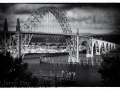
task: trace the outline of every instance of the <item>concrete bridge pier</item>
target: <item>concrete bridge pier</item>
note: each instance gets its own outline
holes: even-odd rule
[[[93,47],[92,38],[90,42],[92,42],[90,43],[92,44],[87,46],[86,58],[93,58]]]
[[[79,29],[77,27],[77,34],[76,32],[77,38],[77,58],[76,63],[80,63],[79,54]]]
[[[3,40],[4,38],[3,42],[4,40],[4,55],[6,56],[7,51],[6,53],[7,49],[7,38],[8,26],[7,19],[5,19],[4,26],[4,33],[5,31],[4,35]]]
[[[17,19],[17,24],[16,29],[18,38],[17,41],[17,57],[20,58],[21,56],[21,37],[20,24],[19,19]]]

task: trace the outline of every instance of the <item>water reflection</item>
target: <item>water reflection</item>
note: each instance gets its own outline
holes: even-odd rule
[[[80,65],[92,65],[92,66],[95,66],[96,65],[100,66],[101,63],[102,62],[101,56],[98,56],[98,55],[94,56],[93,58],[90,58],[90,57],[89,58],[86,58],[86,57],[80,57],[80,63],[79,63]],[[48,58],[48,57],[44,57],[41,59],[41,62],[45,62],[45,63],[52,63],[52,64],[69,64],[67,60],[68,60],[68,56],[64,56],[64,57],[61,56],[61,57],[50,57]],[[73,63],[71,63],[72,65]],[[65,58],[65,57],[67,57]]]
[[[24,62],[28,62],[29,66],[29,70],[30,70],[35,74],[39,76],[39,73],[36,71],[39,71],[41,69],[45,75],[49,75],[51,72],[53,76],[54,75],[60,74],[58,75],[60,75],[62,71],[67,72],[65,73],[71,72],[75,72],[76,76],[75,79],[76,77],[76,86],[100,86],[101,84],[101,76],[98,72],[99,66],[102,60],[101,61],[101,56],[95,56],[92,58],[87,58],[86,59],[85,54],[81,54],[80,57],[80,64],[69,65],[67,59],[68,61],[68,55],[60,56],[48,57],[42,57],[42,59],[44,63],[41,63],[40,65],[40,58],[25,59]],[[45,63],[45,58],[46,58],[46,62]]]
[[[94,55],[94,57],[92,58],[85,58],[87,59],[82,62],[85,63],[88,65],[92,65],[92,66],[96,65],[100,66],[102,61],[101,56],[99,55]]]
[[[49,63],[56,64],[69,64],[68,61],[68,55],[58,56],[43,56],[42,58],[40,54],[35,54],[36,56],[35,58],[34,55],[29,55],[25,58],[32,59],[38,58],[40,61],[41,62]],[[79,60],[80,59],[79,61],[81,62],[78,64],[85,65],[89,65],[96,66],[97,64],[99,67],[102,61],[102,59],[100,55],[94,55],[93,58],[88,57],[90,58],[86,57],[86,55],[84,54],[80,54]]]

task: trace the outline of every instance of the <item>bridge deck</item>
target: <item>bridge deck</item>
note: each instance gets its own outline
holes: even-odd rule
[[[49,33],[37,32],[21,32],[21,34],[28,34],[41,35],[50,35],[63,36],[76,36],[76,34],[70,34],[58,33]],[[11,34],[9,33],[13,34],[17,34],[19,32],[15,31],[0,31],[0,33],[6,33]],[[85,37],[90,37],[88,36],[84,36],[80,35],[78,36]]]
[[[71,34],[57,33],[50,33],[36,32],[21,32],[21,34],[28,34],[41,35],[47,35],[60,36],[69,36],[67,37],[72,36],[76,36],[76,34]],[[15,31],[0,31],[0,34],[6,33],[8,34],[12,33],[10,34],[17,34],[19,32]],[[100,40],[105,42],[114,43],[112,42],[111,42],[99,39],[88,36],[84,36],[80,35],[78,36],[86,38],[91,38],[92,40],[92,38],[96,40]]]

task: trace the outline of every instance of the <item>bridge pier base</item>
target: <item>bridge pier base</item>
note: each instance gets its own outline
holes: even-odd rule
[[[87,58],[91,57],[92,59],[93,55],[94,54],[86,54],[86,58]]]
[[[96,52],[95,56],[96,55],[100,55],[100,52]]]
[[[91,57],[91,54],[86,54],[86,57]]]

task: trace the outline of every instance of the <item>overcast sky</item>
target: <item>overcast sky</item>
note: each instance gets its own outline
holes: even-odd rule
[[[87,3],[85,4],[81,3],[73,4],[74,3],[70,4],[71,3],[67,4],[37,4],[2,4],[1,2],[0,7],[0,30],[3,30],[3,26],[4,20],[6,17],[8,21],[9,30],[15,30],[16,25],[16,21],[18,17],[19,18],[21,23],[21,26],[25,23],[32,13],[34,12],[41,7],[48,6],[53,6],[57,7],[62,10],[65,15],[66,16],[68,20],[70,25],[73,32],[76,32],[77,28],[79,28],[80,33],[97,33],[95,34],[102,33],[107,33],[115,31],[119,31],[120,27],[120,4],[106,4],[108,3],[100,4],[101,3],[94,4],[96,3],[92,4]]]

